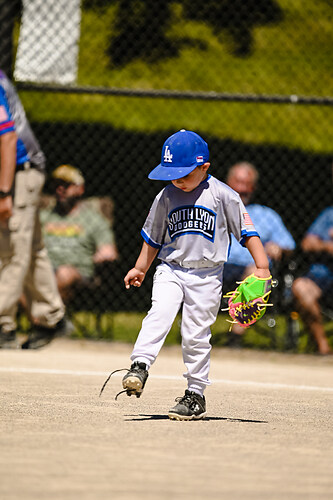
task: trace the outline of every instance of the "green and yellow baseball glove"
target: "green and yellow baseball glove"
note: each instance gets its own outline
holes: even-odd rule
[[[258,321],[264,314],[268,306],[272,306],[273,304],[268,303],[272,285],[272,275],[268,278],[259,278],[252,274],[240,282],[235,290],[227,293],[224,297],[228,298],[228,308],[221,310],[228,311],[233,323],[238,323],[241,327],[246,328]]]

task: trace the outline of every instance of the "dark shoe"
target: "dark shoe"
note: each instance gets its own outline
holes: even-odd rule
[[[206,407],[205,396],[202,397],[198,394],[192,391],[186,390],[184,396],[176,399],[177,404],[172,408],[170,410],[168,414],[169,418],[175,420],[195,420],[204,418],[206,415]]]
[[[146,364],[141,362],[134,362],[131,366],[127,374],[123,377],[122,382],[123,387],[126,391],[127,395],[130,396],[135,395],[136,397],[140,397],[144,388],[146,381],[148,377],[148,373]]]
[[[16,331],[6,332],[7,333],[0,331],[0,349],[16,349],[20,348],[20,346],[17,341],[16,335]]]
[[[63,318],[52,328],[46,327],[38,325],[34,325],[33,330],[29,335],[27,340],[22,344],[21,349],[38,349],[43,347],[50,343],[54,338],[60,337],[65,335],[69,333],[70,327],[70,322]]]

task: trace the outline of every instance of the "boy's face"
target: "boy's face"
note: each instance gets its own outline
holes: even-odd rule
[[[207,176],[207,171],[211,163],[205,163],[205,164],[197,167],[188,175],[179,179],[171,181],[174,186],[180,189],[185,192],[190,192],[194,190]]]

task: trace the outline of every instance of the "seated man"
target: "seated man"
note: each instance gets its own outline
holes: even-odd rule
[[[93,277],[95,265],[106,261],[113,261],[117,259],[118,255],[113,233],[108,220],[96,209],[92,205],[81,199],[85,189],[85,183],[82,173],[72,165],[62,165],[55,169],[52,175],[55,193],[55,206],[41,209],[41,220],[44,238],[50,259],[55,271],[58,287],[64,303],[68,304],[73,297],[74,289],[78,284],[87,282]]]
[[[245,162],[241,162],[236,164],[230,168],[227,175],[226,182],[232,189],[238,192],[259,234],[265,249],[271,265],[275,261],[280,261],[283,255],[290,253],[295,249],[295,242],[292,236],[285,226],[280,216],[273,210],[269,207],[257,204],[250,204],[250,201],[255,191],[259,175],[257,170],[252,164]],[[234,289],[236,281],[240,281],[253,272],[254,264],[252,257],[246,248],[243,248],[232,236],[229,257],[224,267],[224,276],[223,281],[225,292]],[[247,331],[238,325],[233,325],[232,332],[239,335]]]
[[[333,205],[323,211],[313,223],[308,230],[302,241],[301,245],[304,252],[316,255],[316,262],[311,265],[308,273],[304,276],[296,279],[293,284],[292,291],[295,299],[300,311],[301,316],[314,338],[318,346],[318,352],[322,355],[333,354],[325,332],[320,301],[324,295],[330,300],[330,306],[333,307]]]

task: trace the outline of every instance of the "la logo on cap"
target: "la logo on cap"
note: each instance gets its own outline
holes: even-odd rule
[[[170,151],[168,144],[165,148],[164,158],[164,162],[167,162],[172,163],[172,160],[173,156]]]

